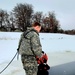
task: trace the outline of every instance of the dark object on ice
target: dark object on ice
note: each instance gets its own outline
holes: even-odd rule
[[[51,67],[47,64],[40,64],[38,67],[38,71],[37,75],[49,75],[48,71],[50,68]]]
[[[50,72],[46,71],[41,70],[43,71],[38,71],[37,75],[49,75],[49,73]]]
[[[39,70],[49,70],[50,68],[51,67],[47,64],[39,64],[38,69]]]

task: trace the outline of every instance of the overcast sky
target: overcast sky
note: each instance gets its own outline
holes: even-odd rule
[[[62,29],[67,30],[75,29],[75,20],[74,22],[75,18],[75,0],[0,0],[0,8],[4,10],[11,11],[12,11],[12,10],[16,5],[18,3],[25,3],[32,4],[34,12],[35,11],[40,11],[44,13],[42,14],[46,14],[50,11],[54,11],[56,15],[56,17],[60,24]]]

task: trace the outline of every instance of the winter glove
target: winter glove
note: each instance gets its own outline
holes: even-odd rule
[[[47,63],[47,60],[45,59],[42,60],[44,61],[42,62]]]

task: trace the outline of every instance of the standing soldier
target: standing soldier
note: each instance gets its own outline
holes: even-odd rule
[[[20,54],[21,54],[21,58],[23,65],[23,67],[26,73],[26,75],[37,75],[38,67],[37,61],[36,60],[36,56],[38,56],[40,58],[42,55],[42,47],[40,42],[39,33],[41,29],[41,25],[37,22],[36,22],[31,26],[33,27],[27,27],[27,30],[21,34],[21,37],[19,43],[18,49],[17,49]]]

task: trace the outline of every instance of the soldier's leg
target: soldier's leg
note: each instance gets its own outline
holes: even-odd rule
[[[37,67],[37,66],[32,63],[30,64],[25,65],[24,70],[25,68],[26,75],[37,75],[38,68]]]
[[[23,65],[23,67],[26,73],[26,75],[37,75],[38,68],[37,64],[37,60],[36,62],[35,57],[28,57],[22,56],[21,58]]]

